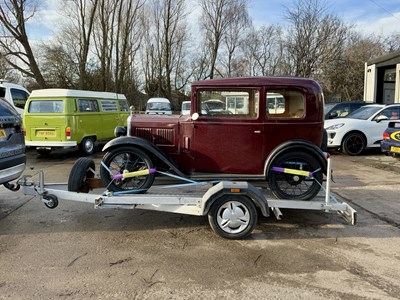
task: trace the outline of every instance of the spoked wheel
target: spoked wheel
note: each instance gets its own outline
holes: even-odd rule
[[[118,147],[105,154],[102,161],[107,166],[108,170],[102,165],[100,171],[101,178],[105,186],[111,191],[117,191],[132,190],[137,193],[145,193],[150,188],[153,183],[155,175],[153,174],[139,176],[135,177],[118,179],[113,179],[112,176],[118,174],[150,169],[154,167],[153,163],[149,156],[138,148],[128,147]]]
[[[242,239],[250,235],[257,222],[257,212],[254,204],[248,197],[227,195],[218,199],[215,203],[213,203],[208,214],[209,223],[214,232],[227,239]]]
[[[357,133],[351,133],[348,135],[344,137],[342,144],[342,151],[351,156],[356,156],[360,154],[364,150],[365,146],[366,143],[364,138],[361,134]]]
[[[309,200],[315,197],[318,193],[320,191],[323,178],[322,169],[310,176],[306,176],[301,174],[294,174],[270,170],[268,177],[269,186],[272,191],[278,198],[292,200]],[[321,167],[317,160],[309,154],[301,152],[285,153],[272,162],[272,167],[295,170],[303,171],[312,172],[316,171]]]

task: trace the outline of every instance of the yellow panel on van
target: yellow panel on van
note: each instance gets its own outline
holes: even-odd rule
[[[23,121],[25,133],[25,141],[27,146],[36,147],[39,153],[47,153],[56,148],[63,148],[79,146],[84,155],[89,155],[95,152],[95,141],[101,141],[108,140],[114,137],[114,130],[116,126],[126,126],[126,121],[129,114],[129,105],[126,98],[123,94],[77,90],[63,89],[44,89],[40,90],[33,90],[25,106]]]

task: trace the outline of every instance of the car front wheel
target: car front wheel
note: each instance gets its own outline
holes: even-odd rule
[[[343,139],[342,146],[342,151],[347,154],[351,156],[355,156],[360,155],[365,148],[366,143],[364,137],[359,133],[350,133]]]
[[[154,166],[152,160],[146,153],[139,149],[134,147],[125,146],[115,148],[105,154],[102,160],[103,165],[101,165],[100,171],[100,175],[104,185],[112,192],[129,190],[135,193],[145,193],[152,185],[155,177],[155,173],[126,178],[113,178],[113,175],[128,173],[138,171],[154,169]]]

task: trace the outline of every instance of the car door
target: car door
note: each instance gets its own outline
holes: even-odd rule
[[[199,116],[196,120],[192,120],[193,124],[193,146],[191,150],[193,158],[192,167],[193,173],[213,173],[236,174],[262,174],[264,165],[263,162],[263,145],[264,141],[262,129],[262,124],[258,117],[258,107],[259,91],[219,91],[206,91],[198,94],[197,109]],[[226,103],[234,98],[241,103],[245,102],[248,108],[244,110],[233,112],[226,107]],[[225,106],[216,108],[213,106],[208,106],[207,103],[215,103],[218,101],[224,102]],[[218,99],[210,99],[211,96]]]
[[[369,131],[369,135],[367,136],[368,140],[368,145],[370,146],[374,144],[376,144],[383,139],[383,133],[386,129],[388,127],[388,123],[391,121],[400,121],[399,117],[400,113],[400,106],[388,106],[373,117],[372,122],[373,122],[370,130]],[[378,121],[377,120],[380,116],[384,116],[388,118]]]

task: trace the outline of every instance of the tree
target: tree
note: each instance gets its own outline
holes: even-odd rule
[[[40,87],[42,88],[46,87],[46,83],[39,68],[38,64],[33,52],[26,30],[26,23],[32,18],[33,18],[37,9],[37,1],[33,0],[2,0],[0,6],[0,18],[2,37],[0,40],[0,46],[4,59],[14,68],[19,71],[25,76],[34,78]]]
[[[188,82],[188,76],[185,76],[186,62],[186,44],[188,36],[188,32],[185,19],[186,15],[185,0],[154,0],[149,3],[147,11],[148,16],[144,24],[145,32],[145,47],[142,52],[142,62],[146,80],[145,89],[149,96],[163,96],[173,101],[172,90],[176,90],[182,88]]]
[[[210,50],[210,72],[208,76],[210,79],[214,78],[216,70],[216,64],[219,52],[223,39],[227,37],[229,29],[238,28],[239,25],[246,23],[248,19],[247,4],[247,0],[201,0],[200,3],[202,14],[200,22],[204,33],[206,43]],[[234,51],[232,43],[229,48]],[[235,48],[236,44],[234,44]]]
[[[63,0],[65,3],[64,7],[65,9],[65,15],[69,21],[64,27],[62,31],[62,39],[61,43],[65,44],[65,41],[68,41],[68,46],[73,48],[78,65],[79,75],[79,80],[78,89],[86,89],[87,69],[89,58],[89,54],[92,36],[95,17],[99,0]]]
[[[290,75],[306,77],[314,76],[315,77],[324,72],[325,66],[336,60],[342,52],[347,35],[348,28],[341,19],[334,15],[327,12],[326,3],[320,0],[298,0],[292,8],[286,8],[286,18],[289,22],[287,31],[285,53],[286,59],[291,67]]]
[[[383,47],[378,38],[372,36],[368,37],[364,37],[358,33],[354,32],[349,35],[345,47],[339,59],[336,60],[330,65],[325,73],[327,78],[323,81],[326,83],[324,87],[327,97],[333,95],[343,100],[359,100],[363,99],[364,87],[364,77],[365,63],[375,57],[381,56],[383,53]]]
[[[254,76],[264,76],[285,75],[282,70],[283,43],[282,40],[282,30],[280,26],[274,25],[263,26],[256,30],[251,31],[247,36],[242,44],[242,47],[248,62],[249,75]]]

